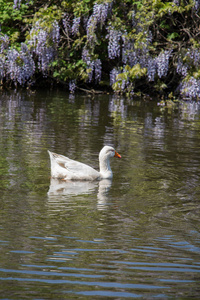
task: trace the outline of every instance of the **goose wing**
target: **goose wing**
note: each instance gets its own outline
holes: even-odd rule
[[[62,155],[57,154],[49,151],[50,153],[52,168],[50,169],[56,170],[56,174],[52,173],[52,177],[58,177],[70,180],[94,180],[100,177],[100,173],[91,167],[85,164],[71,159]],[[56,167],[57,164],[57,169]]]

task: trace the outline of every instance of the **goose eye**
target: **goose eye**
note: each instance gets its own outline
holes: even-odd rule
[[[114,152],[113,149],[109,149],[108,148],[107,153],[111,153]]]

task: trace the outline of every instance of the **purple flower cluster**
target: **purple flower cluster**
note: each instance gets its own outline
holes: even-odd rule
[[[98,83],[101,81],[102,65],[101,61],[100,59],[96,59],[95,61],[94,59],[94,66],[95,78],[95,82]]]
[[[196,98],[200,99],[200,79],[194,77],[193,74],[197,69],[197,73],[198,72],[200,65],[200,50],[197,48],[192,48],[187,50],[187,52],[183,54],[178,58],[177,67],[176,69],[177,73],[183,76],[183,80],[181,84],[180,85],[180,92],[183,97],[188,98]]]
[[[200,64],[200,49],[195,48],[191,48],[193,49],[188,50],[186,54],[187,59],[190,60],[191,63],[195,66],[199,66]]]
[[[134,45],[134,40],[129,38],[128,39],[127,33],[124,33],[122,36],[122,61],[124,65],[129,64],[131,67],[138,63],[138,54],[137,56],[136,51]]]
[[[94,47],[96,44],[97,39],[96,36],[95,32],[97,24],[97,18],[96,20],[95,16],[91,15],[89,19],[88,19],[86,31],[87,33],[87,42],[89,43],[90,47],[94,48]]]
[[[199,9],[200,5],[200,0],[195,0],[195,6],[194,7],[196,11]]]
[[[172,52],[168,50],[160,53],[157,57],[153,58],[150,54],[148,49],[148,45],[152,39],[151,34],[147,35],[146,42],[142,41],[143,45],[141,48],[135,48],[133,39],[128,39],[128,37],[125,33],[122,37],[123,44],[122,45],[122,62],[124,63],[124,67],[128,64],[132,68],[135,64],[140,64],[141,68],[147,68],[147,76],[149,81],[155,81],[155,75],[157,74],[159,78],[167,75],[169,66],[169,60]],[[115,67],[110,74],[110,85],[116,82],[116,77],[119,73],[117,74]],[[121,90],[125,89],[129,86],[129,81],[128,76],[125,84],[122,80],[121,86]],[[125,71],[122,72],[125,74]]]
[[[102,26],[104,25],[108,15],[111,11],[112,6],[112,2],[107,2],[99,4],[95,3],[93,9],[93,14],[97,20],[97,23],[100,23],[101,27]]]
[[[170,55],[171,55],[171,51],[167,51],[169,50],[162,52],[156,57],[154,58],[149,55],[146,57],[147,65],[146,64],[147,70],[147,76],[149,81],[154,81],[155,77],[156,73],[157,74],[159,78],[166,76],[168,72]]]
[[[156,59],[151,57],[151,55],[148,60],[147,72],[147,76],[149,81],[154,81],[154,79],[156,74],[157,68],[156,63]]]
[[[21,0],[13,0],[13,8],[16,9],[20,9],[21,5]],[[24,4],[29,4],[30,0],[29,0]]]
[[[187,76],[188,71],[189,67],[187,63],[183,63],[182,59],[178,58],[177,67],[176,69],[177,73],[185,77]]]
[[[76,80],[71,80],[69,83],[69,89],[70,93],[74,94],[76,87]]]
[[[183,96],[187,98],[196,98],[200,99],[200,80],[193,77],[192,77],[187,81],[185,80],[181,85],[181,89],[180,91],[182,95]]]
[[[127,64],[131,67],[135,66],[134,65],[139,63],[142,68],[148,67],[149,63],[149,58],[151,59],[148,48],[152,41],[152,35],[151,31],[147,31],[149,32],[144,32],[143,38],[141,42],[139,43],[139,47],[135,47],[135,42],[133,38],[128,36],[129,35],[125,32],[123,33],[122,38],[122,63]]]
[[[35,73],[35,63],[33,57],[36,53],[38,60],[38,69],[42,71],[44,75],[48,71],[50,62],[52,62],[55,56],[57,46],[59,42],[59,27],[57,21],[54,21],[49,31],[41,26],[39,22],[36,22],[35,26],[31,29],[30,34],[29,40],[27,40],[27,44],[21,42],[21,49],[19,50],[9,47],[9,39],[7,35],[0,34],[0,77],[10,79],[16,84],[24,85]]]
[[[173,0],[173,3],[178,6],[180,5],[179,0]]]
[[[124,65],[128,65],[132,68],[134,65],[139,64],[141,68],[147,68],[147,76],[149,81],[155,81],[155,75],[157,74],[159,78],[167,75],[169,66],[169,60],[171,55],[171,51],[163,51],[155,58],[150,54],[149,50],[149,46],[152,42],[152,35],[151,31],[145,31],[143,37],[139,43],[136,48],[134,39],[125,32],[123,34],[119,33],[114,35],[112,31],[112,35],[117,37],[110,39],[110,43],[108,48],[110,51],[109,58],[114,58],[120,55],[120,36],[122,40],[122,61]],[[121,83],[121,89],[125,88],[129,85],[128,78],[126,84]],[[112,70],[110,78],[110,83],[112,86],[113,82],[113,75]],[[114,42],[111,41],[114,40]]]
[[[19,9],[21,5],[21,0],[14,0],[14,3],[13,8],[15,9]]]
[[[92,60],[88,49],[86,48],[84,48],[82,52],[82,57],[83,61],[87,64],[88,80],[88,82],[92,82],[93,77],[93,73],[95,77],[95,82],[98,83],[99,83],[101,79],[102,65],[101,61],[100,59],[96,59]]]
[[[188,49],[186,53],[178,58],[177,67],[177,73],[183,75],[184,77],[188,74],[191,69],[199,69],[200,65],[200,49],[196,48],[191,48],[193,49]]]
[[[2,80],[5,76],[6,73],[5,72],[6,58],[5,56],[0,55],[0,80]]]
[[[114,27],[112,26],[110,26],[107,28],[108,32],[107,37],[109,41],[108,42],[108,56],[110,59],[114,59],[120,56],[120,41],[122,36],[122,32],[119,30],[114,29]]]
[[[117,82],[117,77],[120,73],[120,72],[117,68],[113,68],[110,73],[110,84],[111,86],[115,83]]]
[[[18,84],[22,85],[34,74],[35,70],[35,64],[31,54],[26,44],[22,43],[21,45],[21,49],[18,53],[17,49],[11,48],[7,51],[6,68],[6,76],[10,78],[15,84],[20,83]]]
[[[8,35],[4,34],[6,35],[4,35],[0,33],[0,54],[3,54],[4,50],[8,48],[9,44],[9,39]]]
[[[89,82],[93,81],[92,80],[94,67],[94,61],[92,61],[89,51],[87,48],[83,48],[82,54],[82,58],[83,60],[87,65],[88,81]]]
[[[69,14],[65,14],[62,20],[63,26],[65,31],[68,36],[71,31],[70,19]]]
[[[76,36],[79,30],[80,23],[81,19],[80,17],[76,17],[73,19],[73,23],[71,29],[73,37],[74,36]]]
[[[135,17],[136,14],[135,11],[132,11],[132,23],[133,29],[135,27],[137,23]]]
[[[54,42],[56,49],[58,45],[60,40],[60,29],[59,25],[57,21],[54,21],[52,25],[51,32],[50,30],[49,36],[51,40],[52,38],[53,44]]]
[[[38,58],[38,67],[42,72],[44,75],[49,68],[49,65],[53,60],[56,54],[57,46],[59,42],[60,35],[59,30],[59,26],[57,21],[53,22],[51,30],[47,31],[47,29],[42,27],[39,22],[36,22],[34,27],[31,29],[30,34],[29,44],[32,48],[32,52],[36,54]]]
[[[112,5],[112,1],[111,3],[103,3],[99,4],[95,3],[93,7],[93,12],[91,16],[89,18],[87,22],[86,30],[87,34],[87,40],[92,48],[96,45],[97,40],[95,32],[98,24],[100,24],[101,27],[101,29],[104,24],[107,18],[108,14],[111,10]]]
[[[118,75],[122,73],[119,69],[115,68],[110,72],[110,84],[111,86],[116,83],[117,83],[117,89],[121,91],[123,91],[129,88],[131,88],[132,89],[131,94],[133,95],[134,92],[133,91],[132,85],[129,80],[129,75],[127,70],[125,66],[123,69],[123,75],[125,75],[126,76],[123,76],[123,80],[121,77],[119,80]],[[124,79],[125,78],[127,79]]]
[[[171,51],[167,50],[163,52],[160,52],[160,53],[156,59],[157,71],[159,79],[160,78],[167,75],[169,64],[169,60],[171,53]]]

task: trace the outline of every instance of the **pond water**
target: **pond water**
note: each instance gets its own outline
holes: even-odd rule
[[[69,96],[65,91],[1,92],[0,99],[0,299],[123,299],[127,298],[154,299],[200,299],[200,104],[192,102],[179,103],[165,107],[158,105],[156,101],[133,100],[107,95],[93,96],[83,95]],[[88,164],[98,169],[98,153],[105,144],[114,146],[121,155],[121,159],[112,159],[111,164],[114,176],[112,181],[88,182],[50,182],[50,165],[47,149]]]

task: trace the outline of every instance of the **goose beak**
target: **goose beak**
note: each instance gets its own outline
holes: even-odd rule
[[[115,151],[115,153],[114,157],[122,158],[121,157],[121,155],[119,154]]]

